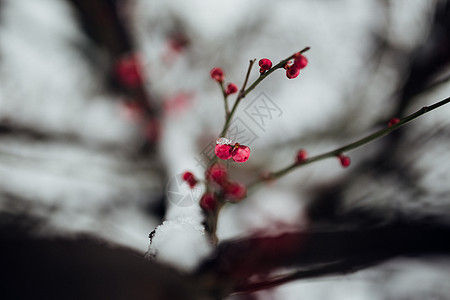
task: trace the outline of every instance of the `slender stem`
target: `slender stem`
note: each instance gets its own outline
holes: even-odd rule
[[[235,101],[231,111],[229,110],[228,99],[223,83],[220,84],[224,99],[225,111],[225,123],[221,132],[220,137],[224,137],[229,128],[230,124],[238,106],[241,100],[260,83],[260,82],[277,69],[283,68],[288,61],[294,58],[295,54],[294,54],[283,60],[263,74],[262,74],[247,88],[247,84],[250,76],[251,70],[256,60],[257,59],[250,60],[247,72],[244,81]],[[217,237],[215,233],[216,231],[218,215],[222,205],[220,205],[213,213],[207,214],[205,222],[206,226],[206,230],[210,237],[213,244],[217,243]],[[207,169],[211,166],[218,161],[217,156],[214,156],[209,163]],[[298,52],[302,53],[307,51],[311,48],[307,47]],[[223,204],[223,200],[219,201]]]
[[[209,237],[210,241],[212,245],[217,246],[218,242],[218,238],[216,234],[218,217],[219,213],[221,209],[224,204],[224,200],[220,199],[219,198],[218,205],[214,210],[205,213],[205,222],[204,220],[205,230]]]
[[[221,132],[221,137],[225,136],[226,133],[228,129],[233,116],[241,99],[245,96],[245,88],[247,84],[249,76],[250,76],[251,69],[253,65],[256,60],[254,59],[249,61],[249,65],[245,79],[240,91],[239,92],[235,102],[232,108],[230,113],[227,114],[227,118],[226,118],[224,126]]]
[[[297,168],[304,166],[308,164],[328,158],[334,157],[345,152],[352,150],[391,133],[393,131],[397,129],[422,115],[433,110],[450,102],[450,97],[447,98],[429,106],[426,106],[415,112],[403,118],[397,123],[391,126],[385,127],[363,138],[351,143],[336,149],[311,157],[305,161],[300,163],[295,162],[292,164],[280,170],[270,173],[262,179],[260,178],[248,184],[248,188],[253,186],[266,180],[271,180],[279,178],[283,176]]]
[[[224,84],[223,82],[219,82],[219,83],[222,93],[224,101],[225,115],[226,119],[227,117],[228,119],[229,111],[228,96],[225,89]]]
[[[251,69],[256,60],[257,59],[254,59],[249,61],[249,65],[245,79],[240,91],[239,90],[239,94],[238,99],[245,97],[245,89],[248,82],[249,77],[250,75]]]

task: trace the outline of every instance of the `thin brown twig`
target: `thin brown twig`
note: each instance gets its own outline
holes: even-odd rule
[[[309,164],[315,162],[340,155],[341,154],[362,146],[377,139],[387,135],[406,124],[422,115],[446,104],[450,102],[450,96],[432,105],[423,107],[419,110],[403,118],[397,123],[393,125],[385,127],[365,137],[351,143],[338,148],[312,157],[302,162],[295,162],[288,166],[277,171],[272,172],[262,178],[261,177],[248,184],[248,188],[252,187],[264,181],[277,179],[289,173],[298,168]]]
[[[239,92],[235,102],[231,110],[231,112],[227,113],[227,117],[225,121],[225,123],[220,136],[223,137],[226,133],[228,129],[234,114],[242,98],[245,97],[245,88],[247,84],[251,71],[251,69],[253,65],[256,60],[254,59],[249,61],[249,65],[244,82]]]
[[[239,104],[242,99],[260,83],[260,82],[277,69],[283,68],[288,61],[294,58],[296,53],[281,61],[266,72],[262,74],[247,88],[247,86],[251,71],[256,59],[250,60],[246,75],[243,83],[232,108],[229,112],[228,100],[223,83],[219,83],[224,98],[225,114],[225,121],[220,137],[224,137],[228,129]],[[223,206],[225,199],[219,199],[219,205],[212,211],[205,214],[205,224],[206,230],[213,244],[217,243],[216,231],[218,215],[222,206]],[[218,158],[215,155],[210,161],[206,170],[211,166],[217,162]],[[303,53],[309,50],[311,47],[307,47],[298,52]],[[206,184],[206,190],[210,189],[207,182]]]

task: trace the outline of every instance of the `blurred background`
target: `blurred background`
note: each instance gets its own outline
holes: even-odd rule
[[[393,117],[401,117],[450,96],[450,5],[448,1],[381,0],[377,1],[336,0],[292,1],[208,1],[79,0],[1,0],[0,5],[0,211],[17,222],[39,220],[33,228],[39,234],[64,236],[83,233],[100,237],[144,253],[149,245],[148,235],[160,222],[183,216],[201,217],[197,202],[202,190],[191,192],[178,179],[188,169],[201,178],[211,154],[211,145],[223,127],[224,115],[221,91],[208,75],[212,67],[222,67],[226,74],[226,81],[242,85],[250,59],[270,58],[274,64],[309,45],[308,65],[296,79],[287,79],[283,71],[278,71],[262,82],[241,104],[227,136],[251,147],[252,153],[247,164],[230,164],[233,179],[246,183],[263,172],[282,168],[293,161],[299,148],[303,148],[313,155],[334,149],[381,128]],[[272,234],[294,228],[331,225],[352,227],[373,222],[388,222],[400,218],[410,220],[430,219],[445,223],[449,222],[450,108],[445,106],[416,120],[392,135],[348,153],[352,161],[350,169],[342,169],[337,160],[330,159],[306,166],[269,185],[257,187],[243,203],[224,207],[219,219],[218,236],[222,240],[258,233]],[[254,295],[260,299],[450,299],[448,260],[412,260],[402,259],[352,275],[290,284]],[[258,77],[258,67],[253,67],[250,83]]]

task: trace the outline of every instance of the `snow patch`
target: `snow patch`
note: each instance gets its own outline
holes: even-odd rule
[[[200,261],[212,251],[212,247],[206,238],[204,227],[192,218],[188,217],[181,217],[176,219],[165,221],[155,229],[147,252],[145,256],[148,259],[154,260],[172,265],[186,271],[190,271],[194,269]]]

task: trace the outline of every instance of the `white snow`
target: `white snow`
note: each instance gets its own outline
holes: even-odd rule
[[[212,247],[207,238],[203,226],[199,224],[197,220],[189,217],[180,217],[172,220],[165,221],[155,229],[154,235],[152,241],[146,254],[147,258],[175,266],[186,271],[190,271],[194,269],[201,260],[211,253]]]

